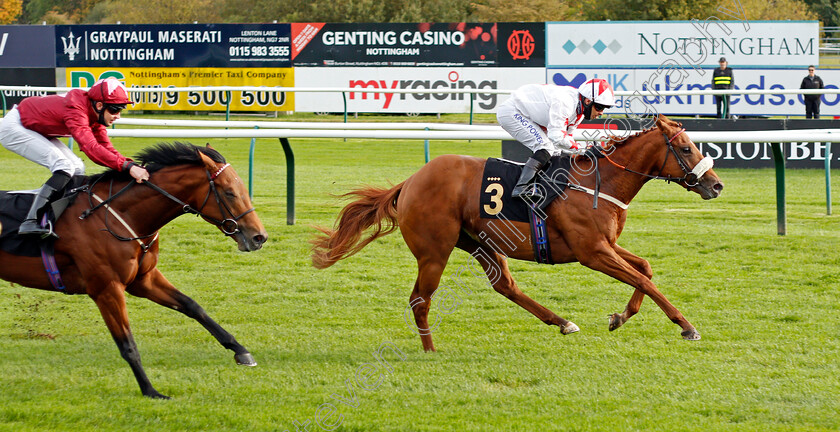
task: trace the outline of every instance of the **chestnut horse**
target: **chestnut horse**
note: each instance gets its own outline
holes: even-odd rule
[[[530,298],[518,288],[509,271],[506,258],[535,261],[528,223],[506,221],[521,234],[508,236],[491,226],[494,220],[480,217],[479,203],[485,159],[465,156],[445,155],[434,159],[405,181],[389,189],[365,187],[344,195],[359,198],[341,209],[336,229],[318,228],[323,233],[313,240],[313,266],[323,269],[356,253],[372,241],[399,228],[408,246],[418,262],[419,273],[409,300],[425,351],[435,351],[427,318],[430,304],[452,250],[457,247],[477,257],[495,290],[533,314],[548,325],[558,325],[564,335],[580,330],[575,324],[557,315]],[[600,175],[600,197],[597,208],[593,208],[593,195],[572,187],[566,190],[565,199],[558,198],[545,208],[547,231],[553,263],[578,262],[634,287],[635,291],[624,312],[610,315],[609,330],[615,330],[637,313],[645,295],[649,296],[682,331],[682,336],[690,341],[700,339],[700,333],[666,298],[651,281],[652,271],[648,262],[615,244],[626,222],[626,206],[652,177],[673,181],[707,199],[718,197],[724,186],[711,168],[711,159],[703,157],[679,124],[659,115],[655,127],[620,141],[609,141],[602,152],[610,155],[596,164],[592,158],[579,156],[573,163],[579,168],[568,181],[593,190],[597,187],[595,171]],[[375,228],[363,239],[363,230]]]
[[[188,144],[159,144],[142,152],[136,157],[150,172],[150,181],[139,185],[124,172],[109,171],[87,178],[87,184],[54,226],[59,239],[54,242],[54,257],[67,294],[87,294],[96,304],[122,356],[129,364],[139,384],[143,395],[154,398],[168,398],[154,389],[143,369],[138,351],[130,329],[125,300],[125,293],[144,298],[178,311],[198,321],[226,348],[234,351],[237,364],[256,366],[251,354],[217,323],[213,321],[197,303],[174,287],[156,267],[159,253],[158,231],[169,222],[185,212],[197,214],[235,240],[241,252],[259,250],[267,238],[266,231],[253,208],[245,185],[234,170],[217,151],[209,147],[198,147]],[[0,278],[21,285],[42,290],[55,290],[40,258],[16,256],[0,251]]]

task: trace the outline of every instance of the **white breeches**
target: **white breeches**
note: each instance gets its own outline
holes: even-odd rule
[[[0,122],[0,143],[7,149],[29,160],[45,167],[52,172],[62,171],[71,176],[76,175],[83,175],[85,171],[84,163],[69,147],[56,138],[49,139],[38,133],[25,128],[21,123],[19,111],[14,106]]]

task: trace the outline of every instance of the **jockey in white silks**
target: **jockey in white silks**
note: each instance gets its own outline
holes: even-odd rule
[[[525,164],[521,175],[512,193],[513,198],[527,195],[532,198],[538,198],[536,188],[527,188],[530,183],[552,156],[565,153],[580,154],[586,149],[572,138],[572,133],[584,119],[597,119],[606,109],[615,105],[615,98],[613,90],[606,80],[595,78],[585,82],[578,88],[545,84],[528,84],[514,91],[509,99],[502,103],[497,111],[498,122],[510,135],[534,152]]]

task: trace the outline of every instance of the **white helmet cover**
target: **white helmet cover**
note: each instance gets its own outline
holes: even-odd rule
[[[609,83],[603,79],[596,78],[585,81],[579,88],[580,95],[596,103],[610,107],[614,106],[616,104],[613,90]]]

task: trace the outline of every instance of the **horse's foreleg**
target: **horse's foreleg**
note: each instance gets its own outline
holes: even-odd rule
[[[234,337],[211,318],[207,314],[200,305],[174,287],[162,274],[156,267],[136,280],[127,288],[127,292],[135,296],[145,298],[164,306],[178,311],[197,321],[209,331],[218,341],[221,345],[235,353],[235,360],[239,365],[253,366],[257,365],[253,357],[245,347],[238,343]]]
[[[609,330],[612,331],[618,328],[638,312],[644,298],[644,294],[636,288],[624,312],[620,313],[615,313],[610,316]],[[653,277],[652,269],[648,261],[631,253],[614,243],[613,248],[619,256],[625,260],[639,272],[649,279]]]
[[[582,265],[604,273],[616,279],[635,287],[641,294],[649,296],[659,306],[672,322],[679,325],[682,329],[683,338],[689,340],[700,340],[700,335],[694,327],[666,298],[651,281],[648,277],[637,270],[608,245],[589,248],[579,259]],[[639,294],[636,302],[640,304],[641,300],[638,300]],[[633,255],[626,251],[625,251],[627,255]],[[636,257],[637,261],[642,259]],[[634,297],[638,296],[634,292]]]
[[[494,289],[499,293],[534,315],[546,324],[559,326],[563,335],[580,331],[576,324],[557,315],[528,296],[519,289],[511,275],[505,257],[489,248],[485,248],[464,234],[459,240],[458,247],[470,253],[481,265]]]
[[[125,297],[122,287],[112,283],[108,288],[92,297],[98,307],[109,330],[119,349],[121,355],[129,364],[135,376],[143,395],[152,398],[169,399],[154,389],[142,366],[138,349],[132,335],[129,324],[125,301]]]

